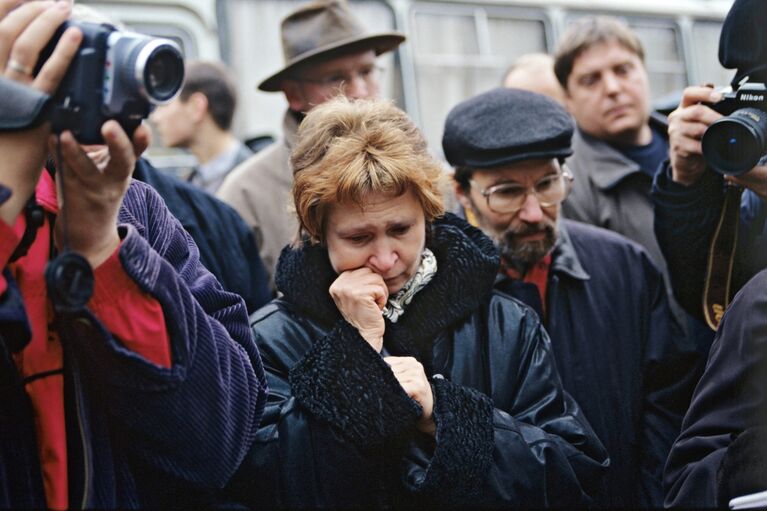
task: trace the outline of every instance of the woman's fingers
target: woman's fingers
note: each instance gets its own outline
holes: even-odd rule
[[[50,94],[56,91],[68,68],[77,52],[83,37],[82,32],[77,27],[70,27],[63,34],[53,52],[43,65],[35,78],[33,85],[37,88]]]

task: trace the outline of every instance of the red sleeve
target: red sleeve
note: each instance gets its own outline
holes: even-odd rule
[[[13,253],[20,242],[25,228],[25,218],[23,214],[18,216],[13,228],[0,219],[0,297],[4,294],[7,288],[7,283],[5,278],[2,274],[2,270],[6,268]]]
[[[128,348],[151,362],[163,367],[171,367],[171,358],[170,343],[163,312],[159,302],[147,293],[143,292],[133,280],[126,273],[119,259],[119,247],[108,259],[94,270],[95,283],[93,295],[88,304],[89,309],[100,319],[106,328]]]

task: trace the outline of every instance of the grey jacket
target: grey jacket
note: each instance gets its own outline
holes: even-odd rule
[[[591,136],[576,128],[572,145],[574,153],[566,162],[575,179],[572,192],[563,205],[563,214],[568,218],[615,231],[642,245],[649,253],[653,262],[667,274],[665,261],[656,239],[653,226],[654,214],[653,205],[650,195],[653,180],[640,169],[639,165],[625,156],[605,142]],[[661,124],[661,120],[653,116],[650,122]],[[665,134],[665,125],[662,130]]]
[[[283,123],[283,135],[278,140],[231,171],[217,192],[217,197],[232,206],[242,217],[253,232],[260,251],[261,258],[269,275],[270,287],[274,289],[274,272],[281,249],[292,241],[297,231],[298,225],[295,213],[291,211],[292,205],[290,194],[293,182],[293,176],[289,161],[291,151],[295,141],[298,123],[294,116],[287,110]]]

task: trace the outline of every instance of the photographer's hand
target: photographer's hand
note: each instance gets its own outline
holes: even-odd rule
[[[33,1],[21,4],[20,0],[0,0],[0,71],[3,79],[17,82],[50,94],[56,90],[82,39],[79,29],[68,29],[57,45],[55,50],[36,76],[31,75],[41,51],[52,37],[55,31],[69,16],[71,9],[70,2]],[[47,123],[33,129],[14,132],[0,132],[0,182],[14,191],[12,197],[0,207],[0,219],[12,226],[34,189],[44,164],[47,149],[46,144],[49,128]]]
[[[725,176],[725,180],[729,182],[743,187],[748,188],[758,195],[764,200],[767,200],[767,165],[764,165],[755,167],[748,172],[739,176]]]
[[[109,120],[102,127],[101,132],[106,144],[107,155],[103,150],[87,153],[84,147],[78,144],[70,131],[61,134],[61,152],[66,174],[63,181],[66,188],[61,194],[61,179],[57,178],[59,208],[66,207],[69,248],[85,257],[95,269],[115,251],[120,242],[117,229],[117,216],[124,196],[128,189],[137,159],[150,143],[149,130],[143,125],[136,129],[132,141],[126,134],[117,121]],[[57,244],[61,249],[63,222],[56,221],[56,238]],[[50,136],[50,150],[55,151],[56,137]],[[62,196],[66,201],[66,205],[62,204]]]
[[[721,100],[721,94],[708,87],[689,87],[684,90],[680,106],[669,115],[669,150],[673,181],[685,185],[692,185],[701,177],[706,167],[702,154],[701,139],[708,126],[722,115],[702,103],[713,103]]]

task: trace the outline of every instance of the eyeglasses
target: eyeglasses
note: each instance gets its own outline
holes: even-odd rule
[[[503,183],[491,186],[485,189],[481,188],[473,180],[469,180],[470,185],[478,190],[486,199],[488,207],[493,212],[502,214],[515,213],[522,208],[528,195],[532,193],[538,200],[542,207],[549,207],[557,205],[564,201],[571,191],[573,177],[568,170],[564,169],[561,173],[547,175],[531,187],[527,187],[514,183]]]
[[[326,76],[318,78],[313,78],[301,77],[295,79],[298,81],[316,84],[326,88],[339,89],[343,88],[354,82],[357,77],[368,85],[378,82],[383,73],[383,68],[376,65],[368,65],[352,71],[341,70],[332,72]]]

